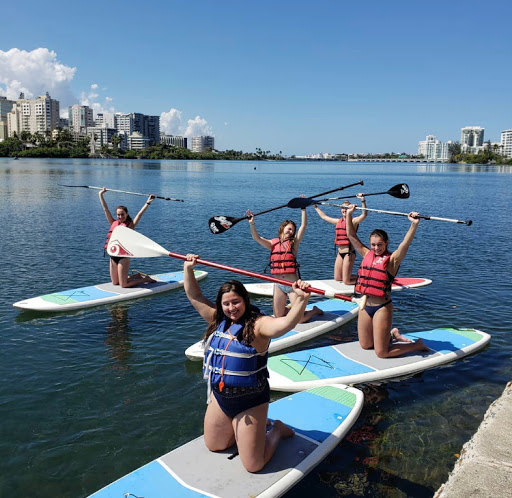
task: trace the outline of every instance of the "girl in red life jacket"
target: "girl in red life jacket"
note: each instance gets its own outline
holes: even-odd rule
[[[116,209],[116,220],[112,215],[103,196],[107,190],[104,186],[99,192],[99,199],[110,226],[105,245],[106,250],[111,234],[115,227],[119,225],[134,229],[140,220],[142,216],[155,197],[151,194],[134,219],[129,216],[128,209],[124,206],[118,206]],[[123,288],[136,286],[143,283],[156,282],[152,278],[147,275],[144,276],[140,274],[128,276],[129,270],[130,258],[110,256],[110,275],[113,285],[121,285]]]
[[[247,214],[252,237],[258,243],[271,252],[270,259],[270,268],[271,274],[278,278],[292,282],[299,280],[299,265],[297,261],[298,249],[304,235],[307,224],[307,218],[306,209],[301,209],[301,225],[297,231],[295,223],[290,220],[286,220],[281,223],[278,232],[278,237],[271,239],[267,239],[260,236],[257,231],[255,226],[253,213],[248,209]],[[288,311],[287,302],[289,296],[291,306],[296,298],[290,287],[282,284],[275,284],[273,294],[273,312],[275,317],[284,317]],[[323,314],[323,310],[315,306],[311,310],[307,310],[299,323],[305,322],[311,319],[315,314]]]
[[[247,471],[258,473],[271,458],[281,440],[293,436],[295,431],[276,419],[267,433],[267,421],[270,392],[268,381],[267,359],[270,340],[281,336],[292,330],[303,316],[310,294],[305,291],[308,284],[299,280],[293,283],[294,303],[286,316],[278,318],[262,315],[251,305],[247,291],[241,282],[234,280],[227,282],[219,289],[215,303],[207,299],[202,293],[194,274],[194,269],[198,255],[188,254],[184,266],[184,288],[189,301],[204,320],[209,324],[204,336],[205,344],[220,349],[217,359],[205,367],[213,366],[208,377],[208,383],[211,390],[204,420],[204,440],[209,451],[223,451],[236,443],[241,461]],[[259,358],[259,367],[257,375],[252,372],[254,360],[249,353],[244,354],[245,358],[232,356],[241,348]],[[209,354],[206,346],[205,356]],[[244,378],[250,381],[240,382]]]
[[[393,307],[390,294],[392,281],[396,275],[414,237],[419,221],[418,212],[412,212],[408,215],[411,225],[399,247],[392,253],[388,251],[388,234],[382,230],[374,230],[370,235],[370,248],[366,247],[356,235],[352,220],[352,214],[355,209],[355,205],[350,205],[347,210],[347,234],[356,251],[362,256],[363,260],[359,269],[355,288],[355,292],[367,296],[365,308],[359,312],[358,323],[358,337],[360,345],[364,349],[374,348],[378,357],[383,358],[399,356],[414,350],[428,350],[421,339],[413,342],[402,336],[396,328],[392,329]],[[398,340],[402,343],[390,342],[390,337]]]
[[[328,216],[316,205],[313,205],[318,215],[325,221],[335,225],[335,236],[336,256],[334,270],[334,279],[348,285],[355,283],[355,278],[352,273],[356,255],[355,250],[350,242],[346,233],[346,214],[347,208],[350,203],[344,200],[341,210],[342,218],[336,218]],[[367,216],[367,211],[362,211],[361,215],[353,218],[352,221],[355,231],[357,232],[359,225]],[[362,207],[366,208],[366,203],[364,198],[364,194],[360,193],[356,195],[361,201]]]

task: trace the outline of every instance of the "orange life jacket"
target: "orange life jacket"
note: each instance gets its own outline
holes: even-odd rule
[[[387,270],[387,266],[389,262],[391,253],[386,251],[382,256],[376,256],[372,249],[364,257],[359,269],[355,286],[355,293],[380,297],[389,297],[391,290],[391,286],[395,276],[391,275]]]
[[[350,241],[347,235],[346,226],[346,221],[343,217],[338,220],[335,229],[335,245],[340,246],[350,246]]]
[[[271,245],[270,266],[271,274],[292,274],[297,272],[299,265],[297,262],[296,258],[292,251],[292,244],[290,240],[286,240],[281,243],[279,238],[275,238],[271,240],[272,247]]]

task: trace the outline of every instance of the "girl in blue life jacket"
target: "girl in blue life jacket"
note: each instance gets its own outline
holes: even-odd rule
[[[360,266],[355,286],[355,293],[366,296],[365,307],[359,312],[358,321],[358,340],[363,349],[374,349],[379,358],[397,357],[412,351],[423,351],[428,350],[421,339],[413,342],[401,335],[397,328],[392,329],[393,307],[391,296],[391,285],[415,235],[419,221],[417,212],[409,213],[408,218],[411,223],[410,227],[404,238],[396,250],[392,254],[388,249],[388,235],[384,230],[376,229],[370,235],[370,248],[364,245],[357,236],[352,220],[352,215],[355,209],[355,204],[348,205],[346,216],[347,222],[347,234],[351,243],[363,259]],[[401,342],[390,342],[390,338]]]
[[[251,305],[248,293],[242,283],[236,280],[227,281],[219,290],[214,304],[202,294],[194,274],[194,268],[198,255],[188,254],[184,266],[184,288],[191,304],[208,324],[204,337],[205,343],[204,376],[208,381],[208,404],[204,420],[204,441],[210,451],[223,451],[236,443],[242,463],[248,472],[258,472],[269,461],[281,440],[293,436],[294,431],[277,419],[267,433],[267,417],[270,398],[267,364],[269,342],[272,338],[279,337],[291,330],[302,318],[310,294],[304,290],[308,284],[299,280],[293,283],[294,302],[286,316],[276,318],[263,315]]]
[[[154,195],[150,195],[145,203],[137,214],[133,220],[129,215],[126,206],[117,206],[115,219],[111,213],[104,198],[104,194],[107,190],[104,186],[99,192],[99,196],[100,202],[110,226],[104,248],[106,249],[111,236],[112,232],[116,226],[125,226],[131,229],[135,229],[142,216],[148,207],[156,197]],[[136,286],[145,283],[156,282],[148,275],[137,274],[132,276],[127,275],[129,272],[130,258],[126,257],[110,256],[110,276],[113,285],[119,285],[124,288]]]

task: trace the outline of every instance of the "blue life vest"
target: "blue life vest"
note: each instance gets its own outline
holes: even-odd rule
[[[233,323],[226,331],[226,320],[223,320],[215,332],[210,335],[205,345],[204,351],[203,376],[208,382],[208,393],[210,393],[212,385],[217,385],[223,382],[226,387],[235,387],[242,386],[255,388],[258,384],[258,377],[263,374],[268,377],[267,365],[268,355],[268,349],[260,353],[255,348],[248,346],[237,340],[238,333],[243,330],[245,322]]]

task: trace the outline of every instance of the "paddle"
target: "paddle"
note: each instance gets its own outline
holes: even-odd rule
[[[303,209],[313,204],[317,204],[323,202],[323,201],[352,198],[357,197],[355,194],[351,196],[347,196],[316,200],[312,198],[302,198],[298,197],[290,200],[287,207],[294,208],[299,208]],[[410,193],[409,188],[407,184],[397,184],[389,189],[388,191],[382,192],[364,194],[365,197],[374,195],[378,195],[387,194],[400,199],[405,199],[409,198]]]
[[[59,186],[75,188],[86,188],[91,189],[102,190],[102,187],[91,186],[81,185],[67,185],[59,184]],[[107,189],[107,191],[116,192],[134,195],[149,197],[150,194],[139,193],[120,190],[112,189]],[[160,199],[171,201],[183,202],[185,200],[168,197],[159,196],[155,196],[155,198]]]
[[[419,215],[418,218],[428,220],[442,221],[463,224],[469,226],[472,224],[472,220],[467,220],[467,221],[452,219],[436,217],[424,215]],[[355,210],[356,209],[386,214],[402,216],[408,216],[408,213],[404,213],[398,212],[375,209],[364,208],[356,206]],[[336,207],[347,207],[339,204],[334,204],[322,202],[319,202],[319,204]]]
[[[210,231],[215,234],[225,232],[241,221],[250,218],[246,216],[238,218],[220,215],[212,217],[208,220]],[[322,196],[334,192],[346,189],[358,185],[364,185],[363,179],[357,182],[352,184],[327,191],[310,197],[309,199]],[[286,207],[290,207],[288,203],[283,205],[253,214],[253,217]]]
[[[107,253],[112,256],[121,257],[130,257],[134,258],[151,257],[168,256],[184,260],[187,260],[186,256],[181,254],[170,252],[149,238],[133,230],[123,226],[117,226],[113,231],[107,247]],[[222,264],[201,259],[197,259],[197,263],[232,272],[288,286],[292,286],[292,282]],[[310,286],[305,290],[318,294],[347,301],[360,302],[359,297],[358,299],[328,291],[311,287]]]

